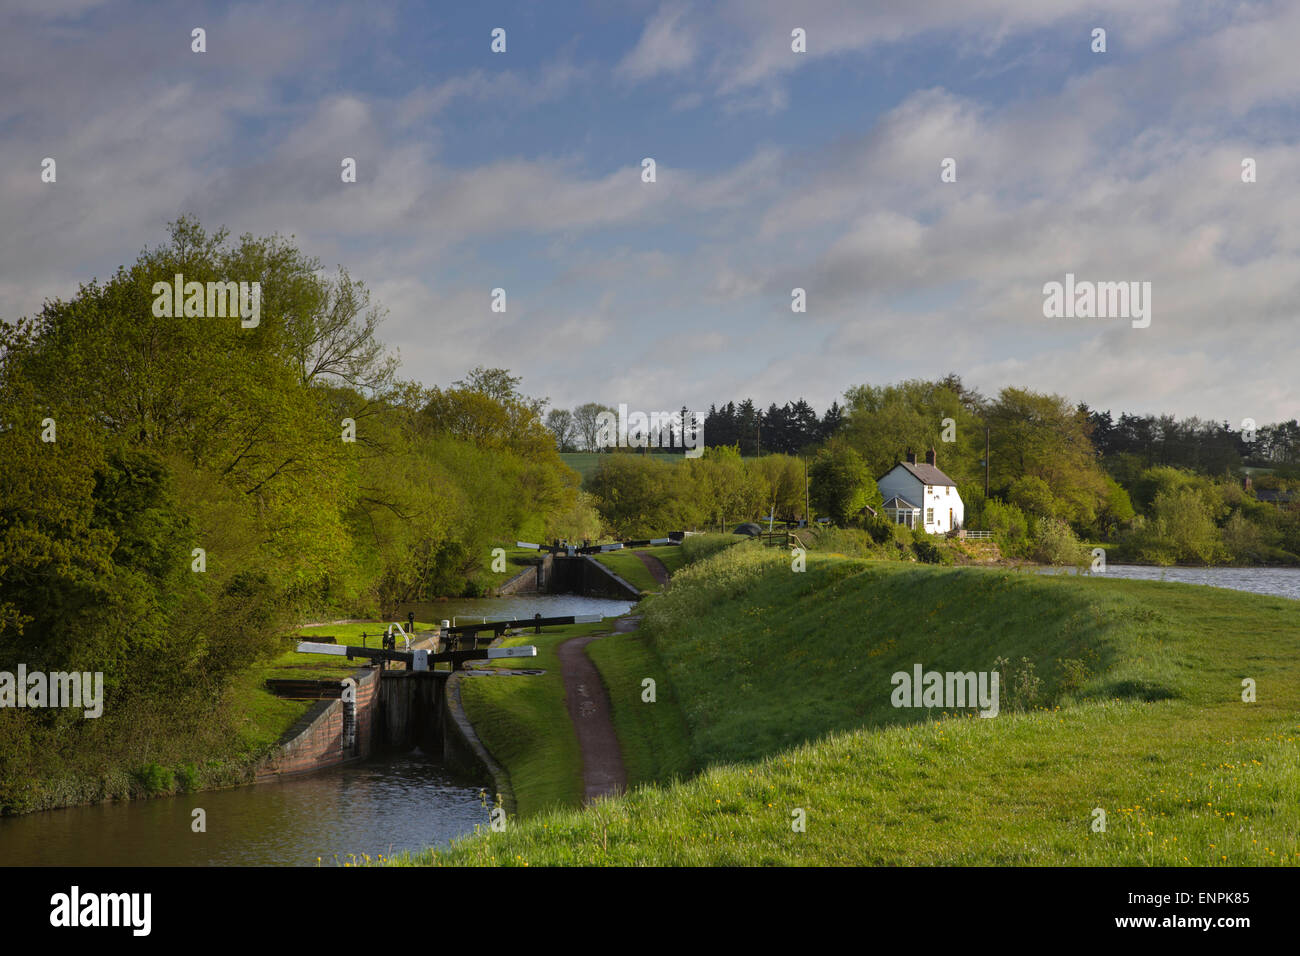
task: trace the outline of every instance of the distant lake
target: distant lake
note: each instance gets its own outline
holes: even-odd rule
[[[1136,565],[1107,564],[1105,573],[1092,576],[1130,579],[1164,581],[1204,585],[1256,593],[1275,595],[1300,600],[1300,568],[1286,567],[1167,567]],[[1042,573],[1078,573],[1073,569],[1044,569]]]

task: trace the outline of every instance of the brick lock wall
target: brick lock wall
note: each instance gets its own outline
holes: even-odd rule
[[[312,707],[286,736],[277,749],[258,769],[256,776],[257,781],[318,770],[370,755],[378,702],[379,673],[374,667],[363,670],[356,679],[356,747],[352,753],[344,753],[344,703],[340,700],[322,701]]]

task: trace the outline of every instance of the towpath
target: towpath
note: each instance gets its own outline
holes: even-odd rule
[[[634,552],[657,582],[661,586],[667,585],[670,577],[666,567],[659,558],[643,551]]]
[[[567,707],[577,735],[583,766],[584,804],[598,797],[623,793],[627,786],[627,775],[619,743],[612,723],[610,700],[597,670],[585,651],[588,644],[610,635],[602,634],[574,638],[560,645],[557,650],[564,682]],[[616,624],[616,632],[626,632],[637,628],[639,618],[621,618]]]

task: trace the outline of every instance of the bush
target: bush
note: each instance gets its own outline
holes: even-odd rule
[[[1181,562],[1193,564],[1216,564],[1228,556],[1215,521],[1217,502],[1213,495],[1207,495],[1192,487],[1183,487],[1174,491],[1156,491],[1150,518],[1135,520],[1132,531],[1123,540],[1127,552],[1135,555],[1139,561],[1165,565]],[[1251,544],[1238,524],[1229,535],[1236,546],[1249,548]]]
[[[1059,566],[1083,566],[1089,562],[1089,552],[1080,542],[1068,524],[1058,518],[1043,518],[1038,524],[1033,552],[1034,559],[1042,563]]]
[[[863,527],[877,545],[882,545],[895,540],[895,528],[900,527],[882,514],[874,517],[868,517],[865,521]]]
[[[913,529],[913,535],[912,548],[918,560],[925,563],[950,565],[954,563],[953,555],[943,542],[937,540],[932,536],[919,529]]]
[[[1043,690],[1043,680],[1037,676],[1035,662],[1023,656],[1013,670],[1010,659],[999,656],[994,663],[994,669],[1000,673],[1002,686],[1001,695],[1005,703],[1003,710],[1027,711],[1033,707],[1038,700]]]
[[[188,762],[176,768],[175,773],[176,789],[180,791],[193,791],[199,789],[200,781],[197,765]]]
[[[1028,517],[1019,508],[996,499],[991,499],[985,502],[981,518],[983,528],[993,533],[995,539],[1005,554],[1023,554],[1029,542],[1030,524]]]
[[[852,557],[874,557],[878,554],[875,537],[862,530],[850,528],[829,528],[820,530],[814,539],[813,547],[822,552],[833,552]]]
[[[149,796],[171,793],[173,791],[175,778],[173,773],[157,763],[149,763],[131,772],[131,776]]]

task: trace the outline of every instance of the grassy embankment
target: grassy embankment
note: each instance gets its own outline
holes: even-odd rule
[[[683,782],[643,787],[582,812],[559,809],[512,822],[510,829],[460,841],[448,852],[418,856],[416,861],[455,864],[1009,864],[1242,865],[1300,863],[1300,725],[1300,604],[1283,599],[1176,584],[1038,575],[977,568],[946,569],[810,555],[806,573],[792,575],[787,556],[746,546],[684,570],[669,590],[647,602],[642,633],[657,657],[602,664],[621,738],[639,782],[692,765],[704,772]],[[891,706],[895,670],[989,671],[1003,657],[1002,714],[994,719]],[[658,704],[641,704],[638,671],[662,667]],[[680,701],[681,731],[675,730],[664,686]],[[1242,703],[1242,678],[1256,680],[1258,702]],[[638,757],[637,738],[652,741],[656,756]],[[1106,811],[1106,831],[1093,832],[1095,807]],[[806,812],[806,833],[791,827],[797,809]]]
[[[546,630],[541,636],[527,630],[504,641],[505,645],[534,644],[538,649],[538,657],[524,661],[505,659],[496,662],[500,668],[522,667],[543,669],[545,674],[502,678],[472,678],[462,683],[462,699],[466,712],[482,742],[509,774],[520,815],[531,815],[557,807],[580,807],[582,795],[581,757],[567,708],[556,647],[572,637],[611,632],[613,620]],[[607,687],[631,783],[646,783],[685,774],[689,768],[685,727],[666,671],[642,632],[611,634],[588,646],[588,654],[596,664]],[[655,548],[655,552],[671,552],[672,564],[681,567],[736,542],[733,537],[716,535],[691,538],[687,545]],[[642,681],[648,676],[656,680],[657,707],[641,712]]]

